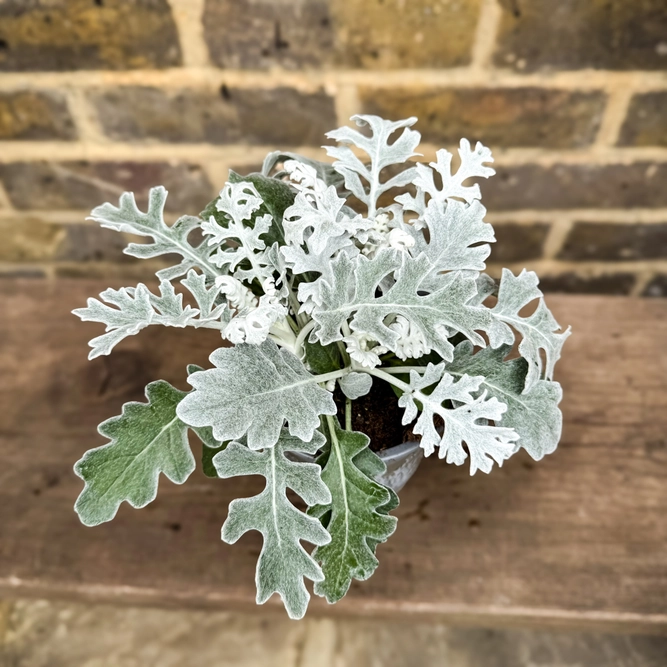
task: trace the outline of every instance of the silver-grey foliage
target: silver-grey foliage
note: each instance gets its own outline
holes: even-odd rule
[[[258,530],[265,539],[256,569],[257,603],[264,604],[275,591],[281,596],[290,617],[299,619],[305,614],[310,596],[304,584],[304,577],[318,582],[324,579],[321,568],[299,542],[303,540],[319,546],[327,545],[332,539],[319,520],[308,516],[293,505],[285,495],[288,488],[296,492],[308,506],[331,502],[331,494],[321,478],[321,470],[318,464],[291,460],[285,456],[287,452],[301,452],[313,455],[324,443],[325,437],[317,432],[310,442],[305,442],[283,430],[274,446],[255,451],[238,442],[232,442],[221,452],[215,455],[213,462],[220,477],[227,478],[242,475],[263,475],[267,484],[260,494],[254,497],[233,500],[230,504],[228,517],[222,528],[222,539],[231,545],[249,530]]]
[[[211,426],[215,438],[220,441],[235,439],[247,434],[249,447],[254,450],[274,446],[279,439],[282,427],[286,423],[290,434],[309,442],[320,423],[319,415],[334,415],[336,410],[331,393],[319,386],[317,377],[309,373],[301,361],[288,350],[281,349],[272,341],[267,340],[260,345],[240,344],[233,348],[220,348],[209,357],[215,368],[194,373],[187,380],[195,389],[178,405],[177,414],[186,423],[200,427]]]
[[[397,494],[377,481],[385,466],[369,447],[368,436],[351,430],[359,404],[383,382],[392,384],[399,403],[386,407],[420,435],[422,449],[452,463],[488,472],[522,448],[536,460],[554,451],[561,435],[560,386],[552,377],[569,330],[562,330],[546,306],[535,273],[503,271],[498,283],[483,272],[495,238],[475,179],[493,176],[491,150],[460,140],[458,168],[453,169],[452,154],[440,149],[430,165],[415,162],[420,137],[413,118],[392,122],[373,116],[354,116],[358,129],[343,127],[326,135],[339,145],[326,147],[333,164],[278,151],[268,155],[261,174],[230,174],[218,197],[198,216],[184,216],[170,226],[163,218],[166,192],[161,186],[150,190],[147,212],[140,211],[132,194],[123,193],[118,207],[104,203],[91,214],[104,227],[148,238],[145,244],[131,243],[125,252],[141,259],[180,254],[179,264],[158,271],[159,284],[109,289],[74,312],[82,319],[102,323],[107,330],[92,340],[90,358],[110,353],[114,346],[149,325],[216,329],[225,343],[211,354],[209,368],[188,367],[190,393],[158,381],[147,386],[148,404],[127,404],[121,416],[101,424],[100,431],[112,441],[87,453],[74,468],[86,483],[75,509],[88,526],[112,519],[122,501],[139,508],[154,499],[160,472],[176,483],[184,482],[196,464],[187,439],[188,427],[205,443],[203,466],[210,476],[262,475],[267,482],[260,495],[233,501],[221,536],[232,543],[248,530],[261,531],[265,542],[257,566],[258,603],[278,592],[292,618],[304,615],[309,599],[303,579],[315,580],[314,592],[333,603],[345,594],[353,579],[366,580],[377,567],[376,549],[393,533],[397,520],[389,514],[398,504]],[[286,490],[295,491],[309,508],[306,514],[289,501]],[[309,554],[303,541],[317,546]]]

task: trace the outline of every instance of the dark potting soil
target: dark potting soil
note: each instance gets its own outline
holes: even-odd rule
[[[353,430],[362,432],[369,436],[371,450],[378,452],[400,444],[406,441],[416,439],[411,429],[411,425],[404,426],[401,422],[403,413],[403,409],[398,406],[398,398],[388,383],[376,379],[373,383],[371,390],[368,394],[352,402],[352,426]],[[338,408],[338,418],[341,425],[345,425],[345,397],[337,386],[333,396]]]

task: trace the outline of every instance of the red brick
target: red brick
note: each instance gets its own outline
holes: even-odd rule
[[[232,88],[223,85],[219,91],[201,90],[186,90],[168,91],[145,87],[125,87],[91,94],[91,100],[96,107],[106,134],[116,140],[155,140],[178,143],[204,143],[224,144],[235,143],[266,144],[278,147],[305,145],[321,145],[325,140],[324,133],[336,126],[334,100],[323,91],[304,93],[291,88],[255,89]]]
[[[176,27],[167,0],[4,0],[0,5],[0,70],[11,71],[160,68],[181,65],[181,54]]]
[[[594,68],[617,70],[660,70],[667,67],[667,4],[662,0],[500,0],[502,11],[495,62],[497,66],[508,67],[521,71]]]
[[[212,60],[222,68],[266,68],[277,65],[289,69],[320,66],[331,57],[334,39],[328,0],[301,0],[297,2],[255,2],[251,0],[207,0],[203,17],[204,33]]]
[[[0,93],[0,140],[71,140],[77,138],[77,133],[65,99],[61,94],[55,92],[25,91]]]
[[[637,95],[632,99],[626,119],[621,130],[618,144],[622,146],[667,146],[667,91],[663,91]]]
[[[372,87],[362,87],[359,92],[364,111],[393,119],[416,116],[419,120],[415,127],[421,132],[424,140],[437,145],[457,144],[462,136],[474,142],[479,140],[490,146],[534,146],[546,148],[570,148],[588,145],[594,140],[605,104],[605,95],[599,92],[583,92],[537,88],[501,88],[491,89],[469,88],[456,89],[407,87],[385,90]]]
[[[185,163],[123,162],[79,162],[19,162],[0,165],[0,178],[14,207],[24,210],[33,209],[87,210],[106,201],[116,202],[123,191],[134,191],[141,207],[146,205],[148,191],[152,186],[164,185],[169,192],[166,205],[167,211],[196,214],[212,199],[216,192],[201,167]]]
[[[633,164],[588,165],[582,164],[557,164],[550,166],[531,165],[496,167],[497,174],[489,179],[480,181],[483,202],[489,210],[537,209],[602,208],[667,207],[667,163],[638,162]]]
[[[565,260],[631,261],[647,259],[665,259],[667,248],[667,223],[645,224],[629,224],[594,222],[576,222],[573,227],[558,257]]]

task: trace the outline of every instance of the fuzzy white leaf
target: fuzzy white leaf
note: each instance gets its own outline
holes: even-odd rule
[[[247,531],[256,530],[263,535],[263,545],[256,568],[257,604],[263,604],[276,592],[281,596],[290,618],[299,619],[305,614],[310,596],[304,584],[304,577],[317,582],[324,580],[322,569],[301,545],[301,540],[320,546],[328,544],[332,538],[318,520],[308,516],[292,504],[286,494],[288,488],[294,490],[309,506],[332,502],[330,493],[320,476],[321,470],[318,464],[290,460],[285,456],[286,452],[301,452],[313,455],[326,441],[318,431],[309,443],[292,436],[283,428],[276,446],[256,452],[237,442],[232,442],[212,459],[219,477],[226,478],[242,475],[260,475],[266,478],[266,486],[261,493],[253,497],[233,500],[230,504],[228,516],[222,528],[222,540],[233,545]]]
[[[538,286],[539,280],[535,273],[524,270],[516,277],[509,269],[503,269],[498,294],[498,302],[491,312],[504,326],[492,342],[493,347],[503,344],[513,344],[514,336],[509,325],[518,331],[522,337],[519,347],[519,353],[528,363],[528,370],[524,392],[528,392],[539,379],[552,380],[555,363],[560,357],[563,344],[570,334],[570,329],[557,333],[562,329],[545,304]],[[525,318],[519,314],[521,309],[536,299],[539,299],[537,307],[533,314]],[[544,350],[546,361],[544,366],[539,351]]]
[[[267,233],[273,222],[272,217],[268,214],[258,217],[250,224],[254,213],[259,209],[263,202],[254,184],[244,181],[236,183],[227,183],[221,192],[216,207],[228,217],[228,226],[223,226],[217,223],[214,217],[202,223],[202,231],[208,236],[208,245],[219,247],[211,259],[217,266],[233,273],[236,278],[250,282],[255,279],[261,282],[272,276],[272,268],[267,254],[265,241],[259,237]],[[229,240],[233,240],[235,248],[226,244]],[[249,265],[250,269],[240,266],[244,262]]]
[[[185,274],[192,268],[198,267],[213,278],[222,272],[209,260],[211,252],[204,243],[194,248],[188,241],[189,234],[201,224],[200,219],[192,216],[182,216],[171,227],[165,223],[163,215],[167,192],[163,186],[150,189],[149,196],[148,211],[144,213],[138,210],[133,193],[123,193],[120,198],[119,207],[106,203],[93,209],[90,217],[103,227],[119,231],[153,238],[153,242],[145,244],[130,243],[124,252],[137,258],[152,258],[166,254],[178,253],[184,258],[180,265],[158,272],[158,277],[170,280]]]
[[[272,447],[278,440],[282,426],[287,421],[289,432],[305,441],[310,441],[322,415],[333,415],[337,411],[331,393],[319,387],[317,376],[311,375],[296,356],[284,349],[279,350],[273,341],[267,340],[260,345],[240,344],[233,348],[220,348],[211,354],[210,359],[215,368],[191,374],[187,381],[195,388],[178,407],[178,415],[188,426],[212,426],[215,439],[222,442],[242,437],[247,433],[249,447],[253,449]]]
[[[385,322],[388,316],[402,315],[421,336],[427,351],[434,350],[444,359],[452,359],[453,346],[447,339],[450,335],[448,328],[462,333],[476,345],[484,346],[484,340],[476,330],[489,331],[498,327],[486,308],[468,304],[477,293],[475,279],[458,271],[440,276],[438,290],[428,294],[420,294],[420,284],[431,269],[431,264],[425,254],[415,258],[398,251],[383,249],[370,260],[360,255],[354,260],[342,254],[333,261],[334,281],[330,284],[323,282],[321,292],[322,304],[315,307],[312,315],[317,324],[313,334],[325,345],[344,338],[341,327],[351,318],[350,325],[354,332],[368,336],[390,350],[395,351],[399,343],[400,335]],[[395,282],[389,290],[380,296],[376,296],[376,287],[390,274],[394,274]]]
[[[107,289],[100,294],[102,301],[92,298],[88,299],[86,308],[76,309],[72,312],[83,320],[105,323],[107,333],[92,339],[89,344],[92,349],[89,355],[89,359],[109,354],[115,345],[128,336],[136,334],[142,329],[152,324],[162,324],[167,326],[184,327],[191,323],[199,312],[194,308],[182,306],[182,295],[177,295],[171,283],[163,280],[160,284],[160,296],[153,295],[147,287],[141,283],[135,288],[125,287],[119,290]]]
[[[225,304],[214,305],[220,290],[214,286],[206,288],[206,277],[191,270],[182,282],[194,296],[199,307],[183,306],[183,295],[176,293],[172,284],[164,279],[159,285],[160,296],[153,294],[142,282],[135,287],[125,287],[118,290],[108,289],[100,294],[101,301],[94,298],[88,299],[86,308],[76,309],[72,312],[84,321],[93,321],[105,324],[107,333],[92,339],[89,344],[92,348],[89,359],[102,355],[108,355],[116,344],[128,336],[136,334],[145,327],[155,324],[181,328],[188,326],[222,329],[227,325],[229,313]]]
[[[502,425],[516,429],[520,437],[518,445],[526,450],[534,460],[538,460],[555,450],[560,439],[562,427],[562,415],[558,405],[562,397],[562,391],[559,383],[540,380],[533,384],[528,392],[524,393],[525,381],[528,370],[528,362],[521,357],[504,361],[511,349],[510,345],[494,349],[488,347],[473,354],[473,346],[465,340],[456,347],[453,361],[446,366],[447,373],[459,378],[465,374],[484,377],[478,393],[485,391],[507,405],[507,410],[502,419]]]
[[[482,305],[487,298],[497,293],[497,282],[487,274],[482,273],[477,276],[476,280],[478,293],[473,300],[477,305]]]
[[[366,373],[352,372],[338,380],[339,385],[344,395],[351,400],[355,400],[369,393],[372,386],[372,377]]]
[[[477,272],[485,269],[485,261],[491,251],[488,242],[495,242],[494,228],[483,220],[486,210],[478,201],[474,201],[469,206],[455,200],[444,203],[431,199],[425,211],[424,220],[428,230],[428,242],[422,232],[411,225],[402,226],[414,239],[414,246],[410,248],[410,253],[416,257],[422,252],[430,260],[432,268],[422,284],[423,289],[437,288],[438,281],[437,274],[447,271],[464,270]]]
[[[180,281],[190,292],[194,297],[198,306],[199,317],[193,323],[195,327],[222,328],[226,322],[220,323],[220,318],[226,310],[226,304],[222,303],[217,303],[220,295],[220,289],[215,284],[207,285],[207,281],[206,276],[197,273],[191,270],[185,279]]]
[[[283,224],[287,243],[299,246],[304,242],[304,231],[308,229],[312,230],[309,240],[309,245],[313,252],[317,254],[323,252],[327,244],[332,237],[340,237],[344,235],[355,235],[357,231],[367,229],[373,224],[358,215],[350,218],[342,209],[346,201],[338,197],[335,187],[330,185],[323,193],[299,192],[293,205],[285,211]]]
[[[393,165],[405,163],[408,159],[418,154],[414,152],[419,143],[420,133],[409,129],[418,119],[414,118],[393,122],[371,115],[358,115],[351,117],[359,127],[369,127],[371,133],[370,137],[348,127],[342,127],[325,135],[345,145],[334,147],[326,147],[327,154],[337,160],[332,166],[345,177],[345,186],[368,207],[368,218],[374,217],[377,210],[377,201],[381,194],[394,187],[399,187],[411,182],[414,176],[414,168],[409,168],[382,183],[380,174],[384,168]],[[365,165],[348,146],[353,145],[365,152],[370,159],[370,165]],[[391,143],[392,134],[403,128],[400,135]]]
[[[436,366],[429,364],[423,375],[414,371],[410,373],[410,391],[406,391],[399,399],[399,406],[406,408],[403,423],[408,424],[416,417],[418,408],[415,401],[421,405],[421,413],[412,431],[422,436],[421,445],[427,457],[439,447],[439,458],[446,458],[447,462],[462,465],[468,456],[462,444],[467,445],[470,456],[471,476],[478,469],[489,473],[494,459],[499,465],[514,453],[519,436],[514,429],[488,424],[489,419],[498,423],[508,407],[494,397],[487,399],[487,391],[478,392],[484,378],[480,376],[472,377],[464,374],[457,380],[446,372],[443,363]],[[444,420],[444,430],[439,434],[433,419],[436,414]],[[457,407],[447,408],[442,404],[446,401],[456,402]],[[422,391],[436,382],[438,383],[429,394]]]
[[[308,167],[314,170],[317,176],[326,186],[333,185],[337,187],[342,186],[344,180],[342,176],[335,170],[331,164],[311,159],[295,153],[279,151],[275,151],[268,154],[264,160],[261,173],[265,176],[269,176],[277,164],[282,163],[284,164],[289,161],[295,161]],[[274,178],[280,178],[286,175],[286,171],[274,174]]]
[[[324,281],[331,283],[333,279],[332,260],[341,250],[350,257],[354,257],[359,254],[359,250],[346,235],[337,237],[329,237],[323,250],[319,253],[315,253],[310,243],[310,238],[306,239],[306,250],[300,246],[282,246],[281,251],[286,263],[294,275],[307,273],[312,274],[317,273],[321,275],[311,282],[301,282],[298,287],[297,293],[302,312],[311,313],[316,304],[321,304],[321,288]]]
[[[417,165],[417,175],[413,182],[436,201],[443,202],[452,198],[460,198],[469,204],[481,198],[479,185],[463,186],[466,180],[473,177],[487,178],[496,173],[492,168],[484,166],[484,163],[493,162],[491,151],[480,143],[476,144],[475,149],[471,150],[469,142],[465,139],[461,139],[460,146],[458,151],[461,159],[461,164],[458,170],[452,174],[451,169],[452,154],[442,148],[436,152],[436,162],[430,164],[431,169],[421,164]],[[434,172],[438,173],[442,181],[441,188],[436,185],[434,179]]]

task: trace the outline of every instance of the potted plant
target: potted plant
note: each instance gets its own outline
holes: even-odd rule
[[[91,217],[105,227],[150,238],[146,244],[130,243],[125,253],[142,259],[177,253],[182,259],[177,265],[159,271],[157,293],[142,284],[132,288],[108,289],[74,313],[82,319],[104,323],[107,332],[91,340],[91,358],[110,353],[116,343],[150,325],[213,328],[227,341],[210,354],[211,368],[188,367],[189,393],[158,380],[146,386],[147,403],[126,403],[121,414],[101,424],[98,431],[111,442],[87,452],[74,468],[86,484],[75,505],[82,522],[92,526],[112,519],[123,501],[139,509],[155,499],[160,472],[179,485],[195,470],[195,460],[187,438],[191,429],[203,442],[205,468],[222,479],[242,475],[264,475],[267,485],[259,495],[232,501],[221,538],[231,544],[250,529],[261,532],[264,540],[256,571],[258,604],[279,593],[291,618],[303,617],[310,597],[303,579],[314,580],[314,592],[332,603],[345,596],[352,579],[366,580],[377,568],[376,548],[396,530],[397,491],[425,453],[487,473],[523,447],[536,460],[555,450],[561,433],[560,386],[551,377],[569,331],[562,331],[545,305],[534,273],[503,271],[499,284],[482,272],[495,234],[484,218],[479,186],[465,181],[492,175],[490,150],[461,140],[459,170],[451,171],[452,154],[442,149],[430,166],[411,163],[421,135],[411,128],[416,118],[391,123],[375,116],[354,116],[361,132],[345,126],[326,135],[340,145],[325,147],[334,164],[318,162],[290,153],[270,153],[260,174],[231,174],[220,194],[199,216],[185,216],[169,227],[164,221],[165,188],[151,189],[147,213],[139,210],[131,193],[122,194],[118,208],[107,203],[94,209]],[[306,513],[289,501],[286,490],[295,491],[308,507]],[[533,302],[538,306],[527,316],[522,309]],[[302,543],[315,545],[309,554]]]

